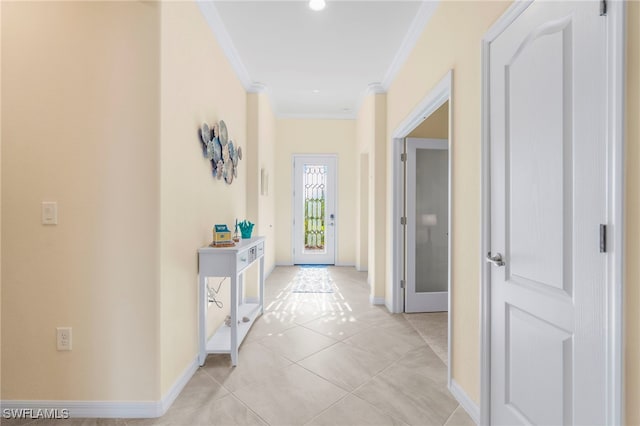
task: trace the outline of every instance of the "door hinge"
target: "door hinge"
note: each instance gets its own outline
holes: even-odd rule
[[[600,224],[599,234],[600,238],[599,249],[600,253],[606,253],[607,251],[607,225],[603,224]]]
[[[406,162],[407,160],[407,154],[405,153],[401,153],[400,158],[401,162]]]
[[[403,226],[407,224],[407,217],[401,217],[400,220],[402,226],[403,224]]]
[[[405,280],[401,280],[400,283],[400,285],[401,289],[405,289],[406,285],[406,284]]]
[[[606,0],[601,0],[600,3],[600,16],[607,16],[607,4]]]

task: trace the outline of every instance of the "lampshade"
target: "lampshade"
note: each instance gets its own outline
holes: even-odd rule
[[[422,225],[425,226],[436,226],[437,224],[437,215],[435,214],[423,214],[421,220],[422,218]]]
[[[325,0],[310,0],[309,2],[309,6],[312,10],[317,11],[323,10],[324,9],[326,5]]]

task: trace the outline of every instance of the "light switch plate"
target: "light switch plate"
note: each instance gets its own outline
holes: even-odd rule
[[[57,202],[42,202],[42,225],[57,225],[58,223],[57,206]]]

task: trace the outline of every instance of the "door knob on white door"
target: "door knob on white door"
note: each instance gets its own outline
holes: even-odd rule
[[[488,252],[486,259],[486,261],[500,267],[505,265],[502,254],[497,252],[495,256],[491,256],[491,252]]]

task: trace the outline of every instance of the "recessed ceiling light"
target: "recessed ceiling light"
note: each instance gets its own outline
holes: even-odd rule
[[[309,2],[309,6],[312,10],[316,11],[320,11],[324,9],[326,5],[325,0],[310,0]]]
[[[311,91],[313,92],[312,93],[316,94],[320,93],[320,90],[316,89],[315,89]]]

